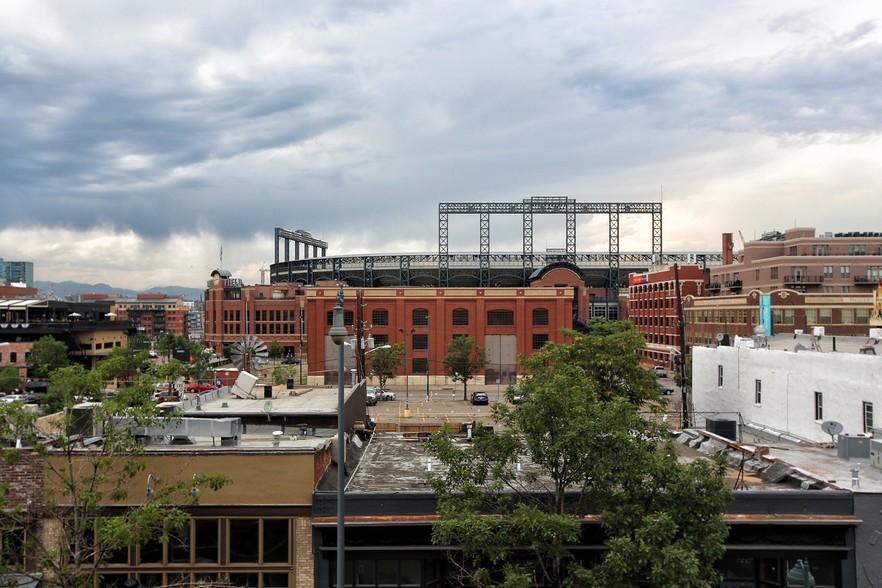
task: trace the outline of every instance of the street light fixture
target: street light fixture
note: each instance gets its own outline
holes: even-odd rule
[[[337,433],[338,455],[337,508],[337,585],[341,588],[345,585],[345,540],[344,523],[345,519],[344,504],[345,469],[345,442],[344,437],[345,429],[344,374],[344,343],[349,335],[344,325],[344,292],[343,285],[340,285],[332,315],[333,320],[329,334],[334,344],[338,346],[338,429]]]

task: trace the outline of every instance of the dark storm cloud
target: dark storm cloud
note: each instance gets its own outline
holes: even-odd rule
[[[159,274],[181,247],[193,248],[185,268],[214,265],[219,242],[244,265],[270,260],[272,227],[303,228],[330,242],[332,251],[436,251],[438,202],[518,200],[538,194],[567,195],[584,200],[644,200],[656,198],[661,184],[670,185],[665,236],[678,244],[713,243],[732,219],[701,207],[702,198],[739,194],[744,210],[805,196],[808,183],[846,203],[864,201],[872,187],[860,172],[878,165],[882,47],[876,14],[865,4],[847,1],[830,8],[824,1],[713,5],[695,1],[611,3],[479,3],[460,1],[187,2],[118,3],[96,0],[73,3],[6,0],[0,12],[0,258],[31,255],[44,264],[64,262],[35,248],[17,250],[20,227],[71,230],[66,239],[125,251]],[[472,219],[459,219],[451,230],[464,250],[478,247]],[[494,242],[519,245],[516,223],[499,222]],[[824,219],[846,213],[827,210]]]

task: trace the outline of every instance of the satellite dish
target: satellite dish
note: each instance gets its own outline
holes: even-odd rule
[[[842,432],[844,428],[842,424],[836,421],[822,421],[821,426],[822,430],[831,436],[831,442],[835,436]]]
[[[722,333],[717,333],[715,338],[717,342],[722,342],[724,338],[724,334]]]

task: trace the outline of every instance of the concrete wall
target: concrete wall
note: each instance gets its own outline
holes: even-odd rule
[[[820,442],[832,440],[820,427],[822,420],[838,421],[844,425],[844,433],[858,434],[863,432],[863,402],[872,402],[875,410],[875,426],[882,429],[882,356],[839,353],[795,352],[727,347],[695,347],[693,351],[693,403],[695,412],[739,412],[744,419]],[[815,391],[823,394],[823,419],[815,419]],[[762,391],[761,404],[755,403],[755,387],[757,379],[761,381]],[[718,387],[718,365],[723,367],[723,385]]]

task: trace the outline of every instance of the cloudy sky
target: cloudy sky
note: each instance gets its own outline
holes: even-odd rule
[[[820,231],[881,230],[882,4],[869,0],[797,0],[712,2],[701,0],[566,1],[219,1],[3,0],[0,4],[0,259],[34,261],[36,280],[96,282],[137,289],[167,285],[202,286],[223,255],[223,266],[248,283],[259,282],[259,267],[273,262],[273,228],[304,229],[330,243],[328,254],[437,251],[438,203],[517,201],[536,195],[562,195],[586,202],[663,201],[665,251],[720,250],[720,233],[741,231],[748,240],[770,230],[812,225]],[[621,251],[648,251],[651,247],[649,219],[623,216]],[[491,246],[495,252],[520,250],[520,218],[492,218]],[[606,250],[606,218],[579,217],[577,244],[579,251]],[[451,218],[450,251],[478,250],[478,219],[464,216]],[[564,218],[536,217],[534,249],[565,246]]]

